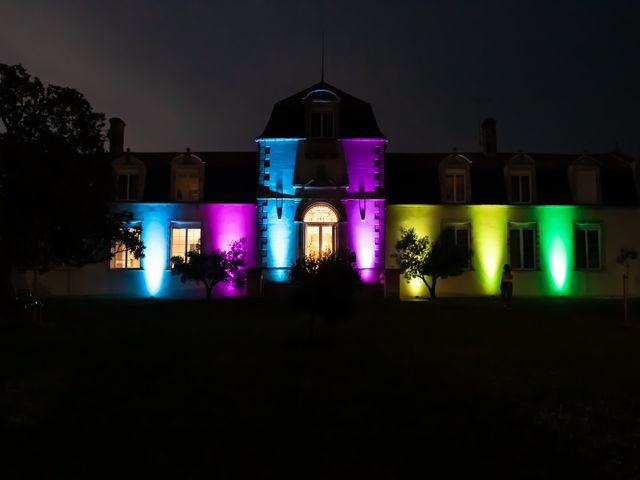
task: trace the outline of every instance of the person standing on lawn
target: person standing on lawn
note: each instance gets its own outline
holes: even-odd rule
[[[513,276],[511,268],[509,264],[505,264],[503,269],[500,288],[502,301],[505,308],[510,308],[511,304],[511,300],[513,295]]]

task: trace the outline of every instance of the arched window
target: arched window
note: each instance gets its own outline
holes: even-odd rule
[[[338,217],[334,209],[328,205],[323,204],[313,206],[307,210],[303,218],[304,224],[304,242],[305,256],[318,256],[322,254],[331,253],[335,251],[335,229],[338,221]]]
[[[176,156],[171,162],[172,173],[171,179],[172,197],[174,201],[190,202],[203,200],[204,186],[205,164],[199,157],[191,153],[188,147],[186,153]]]

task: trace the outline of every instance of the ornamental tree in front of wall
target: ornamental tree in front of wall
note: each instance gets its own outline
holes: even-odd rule
[[[200,245],[196,250],[187,252],[186,258],[177,256],[171,258],[172,267],[171,271],[172,275],[179,275],[182,283],[193,281],[204,284],[205,292],[205,299],[211,299],[213,287],[223,281],[239,288],[245,285],[246,279],[245,263],[247,238],[243,238],[238,241],[233,241],[229,246],[229,250],[223,251],[216,249],[210,252],[204,252]]]
[[[436,292],[437,280],[460,275],[468,265],[472,252],[465,247],[457,245],[447,236],[442,235],[433,243],[428,236],[418,236],[413,228],[401,228],[401,238],[395,244],[396,253],[394,255],[407,282],[418,277],[426,286],[432,299],[436,299]]]

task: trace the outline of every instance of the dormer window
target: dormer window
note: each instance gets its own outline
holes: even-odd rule
[[[115,159],[112,163],[113,172],[115,180],[115,199],[118,201],[137,201],[142,200],[146,173],[146,166],[138,159],[128,149],[125,154]]]
[[[311,137],[318,138],[329,138],[334,137],[334,114],[330,111],[312,111],[311,116]]]
[[[188,202],[203,201],[205,164],[202,160],[187,149],[187,152],[174,158],[171,163],[172,169],[172,198],[176,201]]]
[[[593,167],[588,169],[577,169],[574,173],[574,181],[575,203],[586,204],[593,204],[598,202],[597,181],[597,171]]]
[[[140,175],[137,173],[121,173],[117,175],[117,200],[126,201],[135,200],[139,199],[138,195],[140,183]]]
[[[445,203],[467,203],[471,197],[470,186],[469,168],[471,161],[463,155],[453,153],[441,161],[439,166],[440,188],[441,199]]]
[[[460,203],[464,203],[466,200],[466,178],[465,171],[461,169],[459,170],[450,169],[445,171],[444,178],[444,198],[445,202]]]
[[[531,203],[531,189],[532,182],[530,173],[526,171],[512,171],[510,176],[511,180],[511,199],[512,203]]]
[[[311,139],[328,139],[335,138],[338,131],[338,114],[340,98],[333,92],[327,89],[321,88],[310,92],[304,99],[307,130],[307,136]]]
[[[504,172],[509,202],[515,204],[527,204],[535,202],[536,183],[535,178],[536,169],[534,160],[528,155],[520,153],[508,160]]]
[[[198,173],[183,169],[177,169],[175,175],[175,185],[176,201],[196,201],[200,200],[200,177]]]
[[[601,198],[600,193],[600,170],[599,165],[596,160],[591,157],[585,155],[571,164],[569,168],[569,174],[571,186],[573,194],[574,203],[579,204],[595,204],[599,203]]]

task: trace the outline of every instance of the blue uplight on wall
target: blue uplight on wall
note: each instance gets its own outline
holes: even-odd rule
[[[153,296],[157,296],[161,291],[163,283],[163,279],[168,263],[168,220],[153,212],[156,214],[149,214],[143,225],[142,237],[146,248],[143,264],[147,294]]]

